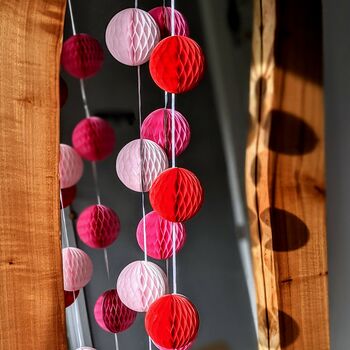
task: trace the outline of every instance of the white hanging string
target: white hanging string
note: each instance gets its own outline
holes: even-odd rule
[[[77,33],[76,31],[74,19],[72,7],[71,0],[68,0],[69,11],[70,15],[71,23],[73,35],[76,35]]]
[[[73,297],[74,299],[73,304],[74,302],[74,307],[76,322],[77,327],[76,327],[78,335],[79,347],[81,347],[84,345],[83,342],[81,331],[81,321],[78,308],[78,300],[77,300],[75,292],[73,292]]]
[[[114,333],[115,337],[115,346],[116,350],[119,350],[119,345],[117,333]]]

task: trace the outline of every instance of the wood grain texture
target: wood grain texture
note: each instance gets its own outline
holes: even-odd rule
[[[257,295],[260,349],[274,349],[317,350],[329,349],[329,336],[325,204],[324,161],[324,120],[322,68],[322,23],[321,0],[311,0],[307,2],[299,0],[255,0],[250,95],[250,108],[251,124],[246,155],[246,192],[250,221],[252,248]]]
[[[59,221],[59,196],[58,173],[59,147],[59,104],[58,77],[65,4],[65,0],[23,0],[19,1],[1,0],[0,5],[0,192],[0,350],[29,349],[41,350],[54,349],[66,349],[66,343]]]

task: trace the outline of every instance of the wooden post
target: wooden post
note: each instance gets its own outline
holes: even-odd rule
[[[251,231],[252,252],[257,293],[259,333],[259,349],[271,349],[320,350],[329,349],[329,337],[325,205],[324,160],[324,120],[322,66],[322,21],[321,0],[304,1],[300,0],[254,0],[253,51],[251,74],[250,99],[251,126],[246,155],[246,189]]]
[[[0,7],[0,187],[0,350],[47,349],[66,349],[66,343],[59,220],[59,193],[58,172],[59,150],[59,92],[58,85],[59,67],[65,4],[65,0],[23,0],[19,1],[1,0]]]

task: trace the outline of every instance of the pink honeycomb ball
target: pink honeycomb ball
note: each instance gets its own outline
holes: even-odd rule
[[[166,275],[158,265],[148,261],[135,261],[125,267],[120,274],[117,280],[117,290],[120,298],[125,305],[131,309],[138,312],[146,312],[152,303],[168,291],[168,284]]]
[[[171,35],[171,7],[158,6],[149,11],[149,14],[153,17],[157,24],[160,30],[161,35],[162,39],[168,36]],[[188,23],[185,17],[179,11],[175,10],[174,15],[175,32],[174,35],[189,36],[189,28]]]
[[[77,152],[71,146],[64,144],[60,144],[60,160],[59,167],[60,185],[61,189],[62,189],[74,186],[80,179],[83,173],[83,162],[81,158]]]
[[[128,8],[118,13],[112,18],[107,27],[105,37],[107,48],[115,59],[126,65],[133,66],[137,66],[141,65],[149,60],[152,50],[156,46],[160,39],[160,34],[158,26],[152,16],[148,13],[140,9],[134,8]]]
[[[141,249],[144,250],[144,222],[145,220],[146,229],[147,255],[155,259],[167,259],[173,255],[172,225],[173,225],[176,233],[176,252],[182,249],[186,240],[186,232],[184,224],[180,223],[172,223],[159,216],[156,212],[152,211],[145,216],[139,223],[137,229],[137,241]]]
[[[75,78],[82,79],[94,76],[101,68],[104,60],[104,55],[102,47],[96,39],[87,34],[76,34],[67,39],[63,44],[61,56],[61,63],[66,72]]]
[[[93,205],[86,208],[80,215],[77,222],[77,232],[81,240],[87,245],[92,248],[105,248],[112,244],[118,237],[120,230],[120,221],[118,216],[112,209],[102,205]]]
[[[80,289],[84,287],[88,284],[91,279],[93,271],[93,266],[92,262],[90,258],[85,252],[78,248],[70,247],[62,249],[63,268],[64,290],[69,291],[75,291]]]
[[[94,311],[95,320],[100,327],[104,330],[108,332],[114,333],[118,333],[123,331],[129,328],[134,322],[136,318],[137,314],[135,311],[131,310],[126,306],[122,302],[119,297],[116,289],[112,289],[103,293],[97,300],[95,304]]]
[[[143,138],[151,140],[155,142],[166,151],[167,155],[171,158],[172,146],[172,116],[171,109],[166,109],[162,108],[154,111],[147,116],[142,124],[141,133]],[[180,155],[189,145],[191,135],[190,131],[190,127],[185,117],[179,112],[175,111],[174,115],[175,123],[175,152],[176,156]]]
[[[125,186],[135,191],[141,192],[142,190],[147,193],[158,175],[168,167],[168,160],[167,156],[161,147],[151,140],[142,139],[144,140],[137,139],[130,142],[126,145],[123,148],[119,153],[116,162],[116,169],[118,177]],[[143,181],[141,179],[141,174],[143,174]],[[142,157],[142,169],[141,166],[141,159]],[[143,156],[141,157],[141,151]],[[142,182],[143,182],[143,189],[142,186]]]
[[[72,142],[75,149],[81,157],[90,161],[97,161],[102,160],[109,156],[112,153],[115,146],[115,132],[109,123],[101,118],[95,116],[91,116],[80,121],[75,128],[72,135]]]

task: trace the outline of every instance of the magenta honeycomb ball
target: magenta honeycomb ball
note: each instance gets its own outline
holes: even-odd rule
[[[144,139],[142,140],[138,139],[130,142],[126,145],[123,148],[119,153],[116,162],[116,169],[118,177],[125,186],[135,191],[142,192],[142,182],[143,182],[143,191],[147,192],[158,175],[168,167],[168,159],[162,148],[153,141]],[[141,174],[143,174],[143,181],[141,179]],[[142,157],[142,169],[141,166],[141,159]],[[141,157],[141,152],[143,156]]]
[[[77,152],[71,146],[64,144],[60,144],[60,158],[59,167],[60,185],[61,189],[74,186],[80,179],[83,173],[83,162],[81,158]]]
[[[172,225],[173,225],[176,233],[176,252],[182,249],[186,240],[186,232],[184,224],[180,223],[173,223],[159,216],[156,212],[152,211],[145,216],[139,223],[137,229],[137,241],[142,250],[144,250],[144,222],[145,220],[146,229],[147,255],[155,259],[167,259],[173,255]]]
[[[171,157],[172,145],[172,133],[171,129],[172,125],[172,118],[171,109],[160,108],[150,113],[145,119],[142,125],[141,134],[143,138],[151,140],[155,142],[164,149],[169,157]],[[179,112],[175,111],[174,115],[175,123],[175,152],[176,156],[180,155],[189,145],[191,134],[189,125],[185,117]]]
[[[66,72],[78,79],[82,79],[94,76],[101,68],[103,63],[104,55],[102,48],[98,41],[94,38],[87,34],[76,34],[67,39],[63,44],[61,58],[61,63]]]
[[[161,268],[157,265],[148,261],[135,261],[125,267],[120,274],[117,280],[117,290],[120,298],[125,305],[131,309],[138,312],[146,312],[153,302],[163,295],[167,293],[168,289],[167,277]]]
[[[88,284],[91,279],[93,271],[93,267],[92,262],[90,258],[85,252],[80,249],[72,247],[67,247],[62,250],[63,268],[64,290],[69,291],[75,291],[80,289],[84,287]]]
[[[163,38],[171,35],[171,7],[158,6],[149,11],[149,14],[153,17],[157,24],[160,30],[161,36]],[[174,27],[175,35],[189,36],[189,27],[187,21],[184,16],[180,12],[175,9],[174,16]]]
[[[105,39],[108,49],[114,58],[125,65],[136,66],[141,65],[149,60],[152,51],[160,39],[160,34],[158,26],[152,16],[148,13],[140,9],[134,8],[128,8],[118,13],[112,18],[107,27]]]
[[[73,132],[72,141],[74,147],[81,157],[90,161],[97,161],[102,160],[109,156],[112,153],[115,146],[115,132],[109,123],[101,118],[95,116],[91,116],[80,121],[76,126]]]
[[[138,313],[130,309],[125,305],[124,305],[119,297],[116,289],[112,289],[103,293],[97,300],[95,304],[94,311],[95,320],[100,327],[104,330],[108,332],[114,333],[118,333],[123,331],[129,328],[134,322]]]
[[[116,213],[112,209],[102,205],[93,205],[86,208],[80,215],[77,222],[77,232],[81,240],[87,245],[93,248],[105,248],[112,244],[118,237],[120,230],[120,221]]]

